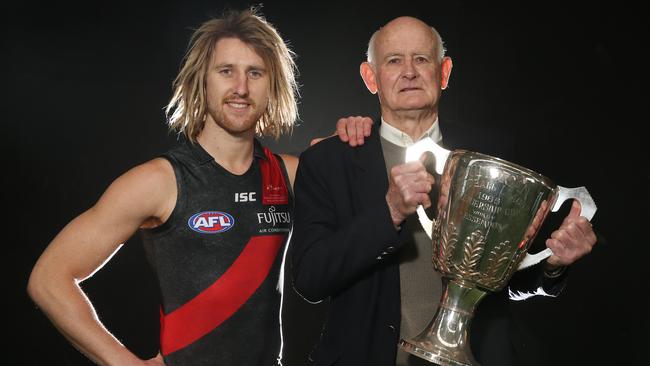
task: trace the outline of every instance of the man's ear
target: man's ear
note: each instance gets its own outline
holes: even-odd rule
[[[441,89],[444,90],[448,87],[450,75],[452,70],[453,62],[452,64],[452,59],[449,57],[444,57],[441,63]]]
[[[360,73],[363,80],[367,88],[372,94],[376,94],[378,90],[376,79],[376,75],[372,65],[368,62],[363,62],[360,66]]]

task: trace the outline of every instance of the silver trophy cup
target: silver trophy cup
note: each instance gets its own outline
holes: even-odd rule
[[[448,151],[435,144],[431,139],[425,139],[408,148],[406,161],[414,161],[427,151],[434,153],[436,161],[436,172],[441,175],[437,219],[431,222],[422,207],[418,208],[418,215],[421,223],[433,241],[433,266],[442,275],[443,292],[437,312],[427,327],[413,339],[401,339],[399,345],[403,350],[434,363],[445,366],[478,365],[469,347],[469,332],[471,320],[476,307],[486,293],[502,290],[515,271],[537,263],[552,254],[549,248],[535,255],[528,254],[527,250],[549,211],[557,211],[565,200],[572,198],[581,202],[581,215],[591,219],[596,211],[596,205],[584,187],[570,189],[558,186],[547,178],[531,170],[495,157],[463,150]]]

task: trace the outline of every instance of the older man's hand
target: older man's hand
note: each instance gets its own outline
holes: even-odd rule
[[[571,210],[559,228],[551,234],[550,238],[546,240],[547,247],[551,249],[554,254],[547,259],[548,265],[557,267],[570,265],[585,255],[590,253],[597,240],[591,224],[586,218],[580,215],[580,205],[578,201],[574,201]]]

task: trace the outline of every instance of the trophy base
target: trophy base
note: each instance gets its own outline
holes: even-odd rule
[[[436,314],[429,324],[421,333],[414,337],[400,340],[398,346],[405,351],[433,363],[443,366],[480,366],[473,356],[469,344],[469,329],[474,310],[477,304],[486,295],[484,291],[469,285],[460,280],[443,278],[443,293]]]
[[[469,363],[465,363],[459,362],[453,359],[440,354],[435,353],[422,347],[418,345],[418,342],[412,340],[408,340],[400,339],[398,344],[401,349],[409,353],[433,363],[442,366],[480,366],[480,364],[475,361]]]

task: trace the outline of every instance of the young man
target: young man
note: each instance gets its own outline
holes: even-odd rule
[[[462,148],[503,156],[502,145],[482,134],[476,141],[469,131],[447,124],[441,125],[438,119],[438,105],[442,92],[448,85],[452,67],[452,60],[445,56],[441,38],[433,28],[415,18],[401,17],[391,21],[373,35],[369,43],[368,60],[361,65],[361,75],[370,92],[378,94],[382,119],[376,123],[372,133],[360,147],[351,148],[333,139],[324,141],[302,153],[296,179],[296,219],[293,237],[293,273],[296,290],[310,301],[330,300],[329,311],[320,342],[312,356],[315,365],[430,365],[426,361],[396,350],[400,337],[411,338],[423,330],[434,314],[440,297],[440,278],[431,265],[432,245],[413,214],[419,205],[435,207],[437,196],[432,190],[433,177],[421,162],[403,164],[406,147],[425,137],[429,137],[451,149]],[[513,289],[536,290],[540,287],[549,294],[558,294],[562,287],[562,269],[589,252],[597,240],[588,220],[579,216],[579,205],[575,205],[561,226],[546,242],[554,254],[544,264],[514,277],[510,284]],[[482,366],[500,366],[521,364],[513,347],[518,341],[507,313],[508,290],[486,297],[479,305],[472,326],[472,349]],[[358,144],[360,135],[350,132],[350,144]]]
[[[175,82],[175,91],[167,109],[170,128],[182,135],[181,144],[161,157],[135,167],[115,180],[95,205],[69,223],[52,241],[34,266],[28,285],[28,293],[66,338],[90,359],[101,365],[272,365],[281,361],[280,307],[281,303],[281,268],[292,221],[291,187],[297,164],[296,157],[273,154],[255,139],[256,134],[276,137],[291,130],[297,116],[295,70],[292,54],[274,28],[253,10],[227,13],[223,18],[208,20],[194,33],[184,64]],[[101,324],[89,300],[78,286],[80,282],[92,276],[137,231],[142,232],[146,251],[158,280],[162,298],[161,321],[161,354],[151,360],[140,360],[123,345]]]

